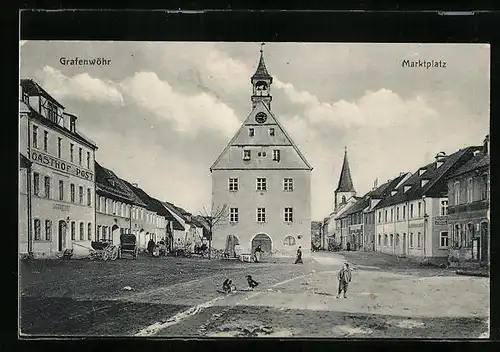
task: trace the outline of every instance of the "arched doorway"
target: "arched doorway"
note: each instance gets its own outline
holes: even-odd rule
[[[58,251],[63,251],[63,250],[66,246],[66,232],[67,224],[65,220],[60,220],[58,224]]]
[[[251,246],[252,250],[252,254],[254,252],[256,248],[260,245],[264,253],[265,254],[269,255],[272,251],[272,241],[270,237],[266,234],[260,233],[261,234],[257,234],[252,240],[252,244]]]
[[[230,257],[236,257],[236,253],[235,248],[236,245],[239,245],[239,240],[236,236],[232,235],[228,235],[226,238],[225,249],[225,253]]]
[[[120,243],[120,229],[116,224],[112,226],[112,230],[111,235],[112,243],[115,244],[115,245]]]

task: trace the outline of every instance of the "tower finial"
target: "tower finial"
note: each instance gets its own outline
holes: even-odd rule
[[[345,153],[347,153],[347,146],[345,146]]]
[[[263,51],[263,47],[265,44],[266,43],[261,43],[260,48],[260,52],[262,55]]]

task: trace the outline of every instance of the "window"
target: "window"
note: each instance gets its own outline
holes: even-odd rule
[[[460,184],[457,180],[454,185],[454,205],[459,205],[460,203]]]
[[[421,202],[418,202],[418,217],[422,216],[421,215]]]
[[[449,241],[448,232],[446,231],[440,233],[440,246],[443,247],[447,248],[449,245]]]
[[[346,203],[346,198],[344,194],[342,197],[342,203]]]
[[[72,222],[71,223],[71,239],[74,240],[76,239],[76,225],[74,221]]]
[[[32,144],[34,148],[38,148],[38,127],[34,125],[33,124],[32,139]]]
[[[442,200],[440,203],[440,215],[443,216],[447,215],[448,213],[448,200]]]
[[[70,184],[70,198],[71,202],[75,203],[75,184]]]
[[[396,220],[399,221],[399,207],[397,207],[396,210]]]
[[[64,182],[63,180],[59,180],[59,200],[63,201],[64,199]]]
[[[381,223],[382,212],[380,210],[378,213],[378,223]]]
[[[79,148],[79,164],[82,165],[82,155],[83,151],[82,148]]]
[[[257,208],[257,222],[261,222],[262,223],[266,221],[266,213],[265,208]]]
[[[73,162],[74,162],[74,144],[71,143],[70,146],[70,161]]]
[[[57,106],[53,103],[52,102],[47,100],[46,102],[47,108],[47,118],[53,122],[57,123]]]
[[[47,152],[48,148],[48,131],[44,131],[43,146],[44,151]]]
[[[238,178],[229,178],[229,191],[238,191],[239,187]]]
[[[79,230],[80,236],[79,235],[80,240],[82,240],[83,242],[84,238],[84,223],[82,222],[80,222]]]
[[[390,217],[391,223],[393,220],[393,215],[394,211],[391,207],[390,212],[391,216]]]
[[[406,206],[403,206],[402,213],[402,219],[405,220],[406,216]]]
[[[88,223],[87,230],[87,238],[90,242],[92,239],[92,224],[90,223]]]
[[[275,136],[275,129],[274,128],[270,128],[269,131],[269,135],[271,136]]]
[[[125,205],[123,202],[121,205],[121,216],[124,217],[126,216]],[[90,190],[89,191],[90,193]]]
[[[75,132],[76,129],[75,120],[74,118],[70,118],[70,130],[71,132]]]
[[[290,192],[293,191],[293,178],[284,178],[283,183],[283,190],[286,191]]]
[[[50,177],[46,176],[44,178],[44,194],[45,198],[49,199],[50,197]]]
[[[286,207],[284,210],[284,221],[287,222],[293,222],[293,208],[290,207]]]
[[[390,234],[390,245],[392,248],[394,241],[394,235],[392,234]]]
[[[378,236],[378,246],[381,246],[382,242],[381,244],[382,240],[382,237],[380,233]]]
[[[33,181],[34,195],[39,195],[40,187],[40,175],[38,173],[34,172],[33,175]]]
[[[400,244],[400,238],[399,234],[396,234],[395,241],[395,245],[397,248]]]
[[[414,204],[410,204],[410,218],[413,218],[414,216]]]
[[[384,246],[387,246],[388,244],[388,235],[386,234],[384,234]]]
[[[412,248],[413,248],[414,244],[414,234],[412,233],[410,233],[409,240],[409,247]]]
[[[101,237],[101,225],[98,225],[97,228],[96,237],[96,241],[99,241]]]
[[[62,140],[59,136],[58,141],[58,158],[61,158],[62,156]]]
[[[50,220],[45,220],[45,239],[46,241],[50,241],[52,237],[52,221]]]
[[[417,248],[421,248],[421,234],[419,231],[417,234]]]
[[[471,178],[469,178],[467,182],[467,201],[468,203],[472,203],[473,199],[473,179]]]
[[[238,212],[238,208],[230,208],[230,222],[235,223],[239,221]]]
[[[388,220],[388,212],[389,211],[385,210],[385,222],[389,221]]]
[[[87,152],[87,168],[90,169],[90,152]]]
[[[273,161],[280,161],[280,150],[273,150]]]
[[[487,174],[483,174],[481,177],[480,181],[481,183],[481,200],[487,200],[488,198],[488,185],[489,179]]]
[[[87,188],[87,206],[91,206],[92,202],[92,198],[91,189],[89,188]]]
[[[296,242],[295,237],[288,235],[290,236],[286,236],[284,240],[284,246],[295,246],[296,244]]]
[[[257,183],[256,187],[257,191],[266,191],[267,189],[267,182],[266,178],[257,178]]]
[[[244,150],[243,160],[250,160],[251,156],[251,151],[249,150]]]
[[[37,241],[41,240],[41,223],[39,219],[34,219],[34,240],[38,240]]]
[[[254,128],[249,128],[248,133],[250,137],[253,137],[255,135],[255,131]]]
[[[81,186],[79,186],[79,203],[83,205],[84,203],[84,198],[83,187]]]

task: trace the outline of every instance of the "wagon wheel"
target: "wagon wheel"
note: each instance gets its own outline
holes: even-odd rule
[[[118,252],[119,254],[118,247],[114,246],[113,246],[110,251],[110,257],[109,259],[113,261],[117,259],[118,257]]]
[[[109,252],[106,250],[105,249],[102,253],[102,260],[106,261],[107,260],[109,259]]]

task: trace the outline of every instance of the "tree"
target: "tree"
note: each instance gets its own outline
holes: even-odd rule
[[[226,203],[221,206],[216,206],[213,202],[209,211],[204,206],[201,214],[200,214],[208,228],[209,252],[209,259],[211,259],[211,247],[213,231],[214,229],[228,218],[228,207]]]

